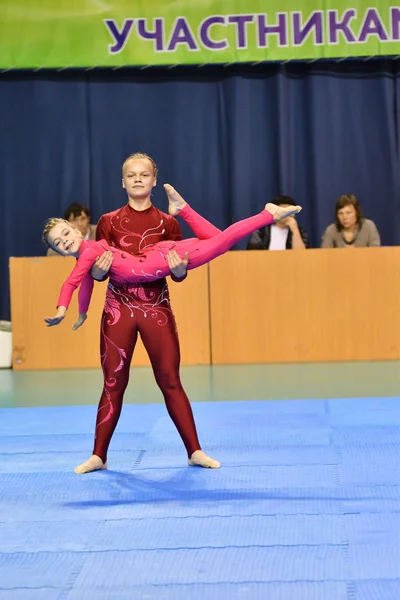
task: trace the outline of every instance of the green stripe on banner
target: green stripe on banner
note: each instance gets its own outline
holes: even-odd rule
[[[110,66],[195,64],[301,60],[400,55],[400,7],[385,0],[375,1],[372,6],[370,0],[304,0],[299,11],[299,0],[122,0],[0,0],[0,68],[50,68]]]

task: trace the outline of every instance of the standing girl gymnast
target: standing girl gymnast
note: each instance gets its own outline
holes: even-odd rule
[[[176,282],[185,277],[186,268],[194,268],[225,252],[241,238],[263,225],[274,222],[300,211],[300,207],[281,208],[269,203],[261,214],[222,232],[194,212],[171,186],[165,186],[169,201],[169,216],[153,207],[150,198],[151,189],[156,185],[157,170],[154,161],[146,155],[138,154],[128,157],[123,166],[123,186],[128,192],[128,204],[100,219],[97,232],[97,242],[84,241],[75,229],[61,219],[51,219],[46,225],[43,236],[46,243],[63,256],[75,256],[78,260],[75,268],[62,288],[56,316],[44,319],[48,326],[58,325],[63,319],[74,290],[80,285],[78,297],[80,314],[72,329],[78,329],[86,320],[93,284],[89,266],[95,262],[91,272],[96,277],[110,276],[101,326],[101,363],[104,376],[104,385],[97,413],[93,454],[88,460],[75,468],[76,473],[86,473],[107,467],[107,451],[121,412],[124,393],[129,379],[130,363],[139,332],[149,355],[156,380],[164,396],[168,412],[176,427],[187,450],[189,465],[210,468],[219,468],[219,462],[205,454],[200,446],[190,404],[179,379],[179,343],[176,326],[169,300],[168,288],[163,275],[170,275]],[[178,224],[174,217],[179,213],[192,228],[199,239],[182,241]],[[177,254],[176,248],[184,255],[183,259]],[[150,239],[159,243],[149,245]],[[144,317],[157,315],[157,319]]]

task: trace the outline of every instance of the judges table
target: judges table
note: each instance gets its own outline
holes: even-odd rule
[[[190,273],[184,283],[170,283],[171,300],[177,319],[182,351],[182,364],[224,364],[379,360],[400,359],[400,324],[399,295],[400,247],[382,248],[292,251],[282,252],[233,251]],[[43,319],[53,313],[61,284],[73,266],[73,259],[44,257],[40,258],[10,258],[10,265],[13,344],[13,368],[20,369],[90,368],[99,366],[99,322],[104,302],[106,283],[96,283],[87,322],[76,332],[70,330],[78,310],[75,298],[63,323],[58,327],[46,328]],[[133,360],[133,365],[149,365],[146,354],[139,341]]]
[[[44,322],[45,316],[54,316],[61,286],[75,264],[74,258],[54,257],[34,258],[10,258],[11,316],[12,320],[13,352],[13,368],[22,370],[33,369],[58,369],[91,368],[100,367],[100,321],[103,308],[107,283],[95,283],[87,320],[81,328],[76,331],[71,330],[78,314],[77,293],[76,291],[65,319],[59,326],[48,328]],[[171,281],[169,286],[171,299],[177,319],[181,343],[184,349],[182,364],[209,364],[210,358],[208,295],[208,267],[204,266],[190,274],[186,281],[178,284]],[[150,364],[146,353],[139,338],[131,364],[138,366],[146,366]],[[158,305],[158,313],[161,317],[165,311],[165,304]],[[148,318],[154,318],[154,312],[149,309]]]

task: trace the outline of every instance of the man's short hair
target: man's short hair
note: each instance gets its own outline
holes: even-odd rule
[[[286,195],[279,195],[275,197],[274,197],[271,202],[279,206],[285,204],[289,205],[296,206],[296,202],[294,198],[290,196]]]
[[[83,212],[88,216],[86,217],[90,218],[90,210],[86,207],[83,205],[79,203],[73,203],[67,207],[64,212],[64,218],[68,221],[72,214],[74,218],[75,218],[79,217],[82,213]]]

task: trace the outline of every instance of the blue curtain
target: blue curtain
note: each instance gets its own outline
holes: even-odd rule
[[[0,318],[9,318],[8,261],[9,256],[32,256],[45,254],[40,238],[43,222],[50,216],[61,215],[68,204],[77,200],[90,207],[95,222],[103,214],[124,204],[127,198],[121,187],[121,164],[128,153],[143,151],[153,156],[159,167],[159,184],[154,193],[154,202],[161,208],[166,206],[162,183],[170,182],[205,216],[222,228],[257,211],[277,193],[292,194],[304,208],[299,220],[309,233],[312,246],[319,247],[322,231],[333,221],[335,200],[342,193],[354,193],[359,198],[364,214],[376,222],[384,245],[400,245],[400,69],[395,61],[356,61],[345,63],[328,63],[105,71],[21,72],[0,74],[0,108],[2,119],[0,142],[0,244],[1,268]]]

